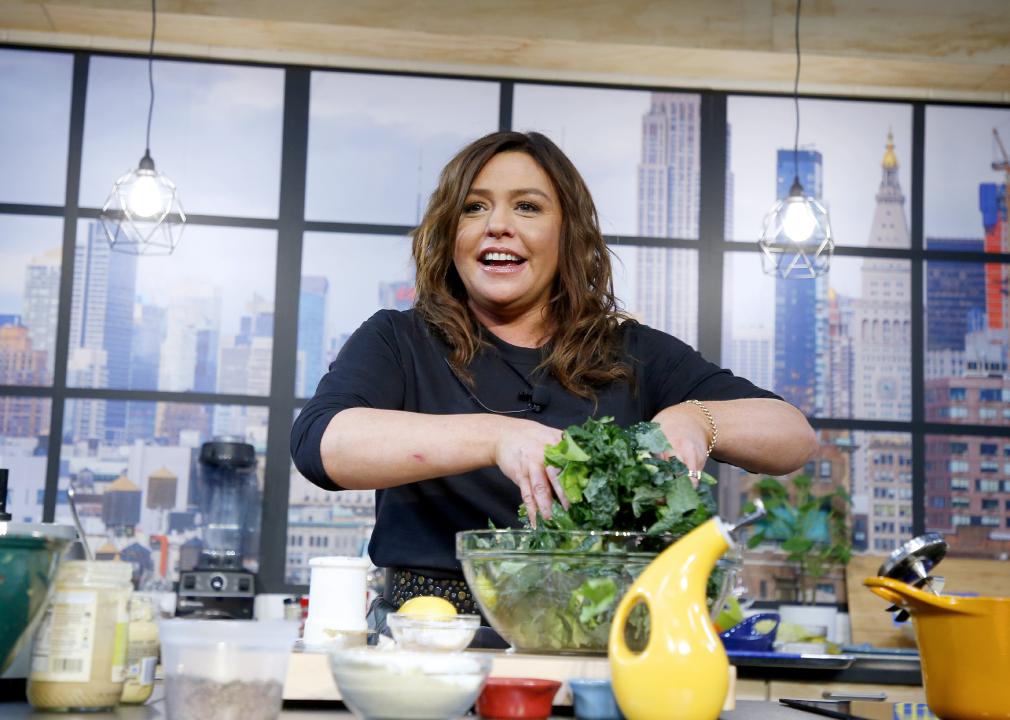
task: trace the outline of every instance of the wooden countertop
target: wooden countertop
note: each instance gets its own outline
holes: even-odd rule
[[[719,720],[809,720],[815,716],[770,702],[748,701],[741,701],[735,710],[721,712]],[[121,706],[113,713],[105,713],[88,716],[94,720],[103,720],[115,718],[122,720],[167,720],[159,682],[154,695],[146,706]],[[354,718],[349,711],[326,708],[324,709],[285,709],[281,712],[279,720],[323,720],[323,718]],[[54,715],[35,712],[24,702],[12,703],[0,703],[0,716],[6,720],[37,720],[52,719]]]

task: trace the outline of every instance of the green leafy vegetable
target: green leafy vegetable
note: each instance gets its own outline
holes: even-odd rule
[[[545,464],[560,470],[559,481],[570,503],[568,511],[555,500],[550,520],[538,519],[538,529],[551,530],[568,529],[642,531],[651,535],[668,534],[680,535],[694,528],[713,514],[715,506],[710,487],[716,481],[706,474],[696,490],[686,474],[687,468],[678,460],[660,458],[671,448],[658,423],[642,422],[624,430],[613,423],[613,418],[603,418],[564,430],[562,441],[545,449]]]

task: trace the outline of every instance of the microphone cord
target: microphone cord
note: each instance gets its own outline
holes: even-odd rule
[[[495,414],[520,414],[530,412],[539,413],[546,407],[546,403],[533,403],[533,397],[537,386],[524,374],[496,350],[497,357],[529,388],[529,392],[519,392],[518,400],[527,400],[527,407],[516,410],[496,410],[485,405],[456,373],[448,358],[443,358],[452,375],[474,402],[485,411]]]

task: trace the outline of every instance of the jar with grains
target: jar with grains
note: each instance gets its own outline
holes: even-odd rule
[[[64,561],[58,570],[53,595],[35,638],[27,690],[28,702],[37,709],[65,711],[93,711],[115,708],[123,691],[129,617],[128,604],[131,592],[132,564],[116,561]]]
[[[134,594],[130,601],[128,639],[126,658],[126,675],[120,702],[126,704],[144,704],[150,697],[154,688],[154,675],[159,653],[158,631],[155,616],[154,599],[147,595]]]

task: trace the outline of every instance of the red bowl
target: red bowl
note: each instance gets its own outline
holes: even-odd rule
[[[548,718],[551,714],[554,696],[562,685],[558,681],[542,679],[490,677],[487,681],[476,703],[476,710],[480,716],[487,719],[502,720],[522,719],[527,720],[538,720]]]

